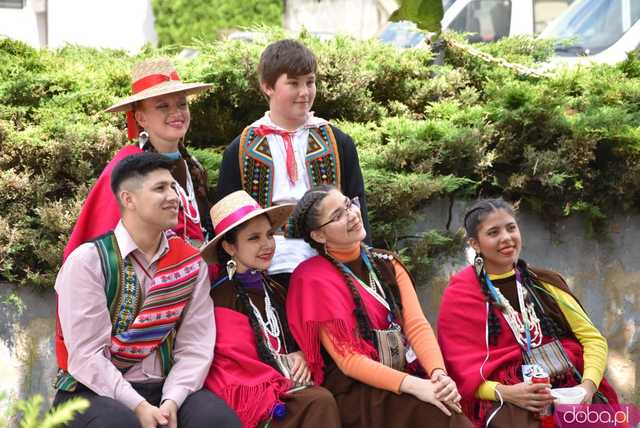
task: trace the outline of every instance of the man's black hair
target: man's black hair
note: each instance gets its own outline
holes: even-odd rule
[[[154,171],[160,169],[164,169],[171,172],[173,166],[173,162],[162,154],[150,152],[144,152],[130,155],[121,160],[114,168],[111,175],[111,188],[117,200],[121,184],[126,180],[132,178],[141,178]]]

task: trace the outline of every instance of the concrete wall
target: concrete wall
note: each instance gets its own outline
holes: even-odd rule
[[[639,402],[640,388],[638,367],[640,352],[640,216],[614,216],[607,229],[607,234],[588,238],[586,225],[577,217],[561,221],[551,228],[535,216],[522,212],[520,222],[524,240],[523,258],[530,262],[562,273],[575,293],[580,298],[592,320],[609,341],[608,377],[622,395],[625,402]],[[54,319],[54,296],[51,291],[39,293],[27,288],[16,288],[6,284],[0,285],[0,390],[22,398],[38,393],[43,394],[47,400],[52,400],[53,392],[50,386],[55,373],[55,358],[53,349]],[[450,275],[466,264],[464,254],[440,260],[438,271],[432,278],[418,279],[420,299],[429,319],[436,320],[441,295]],[[413,230],[417,233],[433,228],[444,230],[447,223],[449,210],[448,202],[433,204],[423,210]],[[454,203],[451,226],[454,230],[460,227],[464,204]]]

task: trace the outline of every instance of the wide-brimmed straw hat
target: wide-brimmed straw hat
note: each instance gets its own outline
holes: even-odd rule
[[[213,206],[210,211],[212,221],[214,226],[215,238],[201,247],[200,251],[204,260],[208,263],[217,263],[217,247],[222,237],[228,232],[234,228],[260,215],[267,214],[273,229],[277,229],[284,225],[296,205],[292,203],[282,204],[267,208],[262,208],[245,190],[240,190],[232,193],[226,196]]]
[[[106,110],[108,112],[127,112],[127,123],[129,131],[129,139],[137,138],[137,126],[132,113],[134,103],[161,95],[183,92],[186,96],[207,90],[213,85],[204,83],[186,83],[182,82],[173,64],[167,58],[157,58],[145,60],[135,65],[132,72],[132,95],[129,96],[117,102]]]

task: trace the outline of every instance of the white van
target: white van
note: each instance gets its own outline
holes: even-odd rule
[[[622,61],[627,57],[627,53],[640,48],[640,0],[577,0],[571,7],[547,27],[539,37],[554,38],[565,40],[556,47],[556,56],[552,60],[552,64],[584,64],[592,62],[613,64]]]

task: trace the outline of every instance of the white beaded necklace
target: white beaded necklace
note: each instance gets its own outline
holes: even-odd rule
[[[249,302],[256,317],[266,337],[268,346],[274,353],[279,354],[282,347],[280,336],[282,331],[280,321],[277,312],[273,307],[265,285],[263,282],[263,288],[265,295],[264,299],[265,307],[266,321],[262,316],[258,308],[255,306],[250,297],[249,298]],[[274,349],[270,339],[271,337],[275,339],[276,344],[276,348]]]
[[[186,172],[186,191],[176,180],[176,190],[181,201],[184,216],[196,224],[200,224],[200,217],[196,199],[192,178],[187,165]]]
[[[531,347],[534,348],[541,345],[542,341],[542,333],[540,321],[536,314],[533,302],[525,303],[525,298],[528,293],[517,279],[516,284],[521,312],[519,314],[496,286],[495,290],[499,304],[503,306],[502,313],[516,340],[524,349],[528,348],[527,338],[527,333],[524,326],[527,325],[530,334],[531,342]]]

